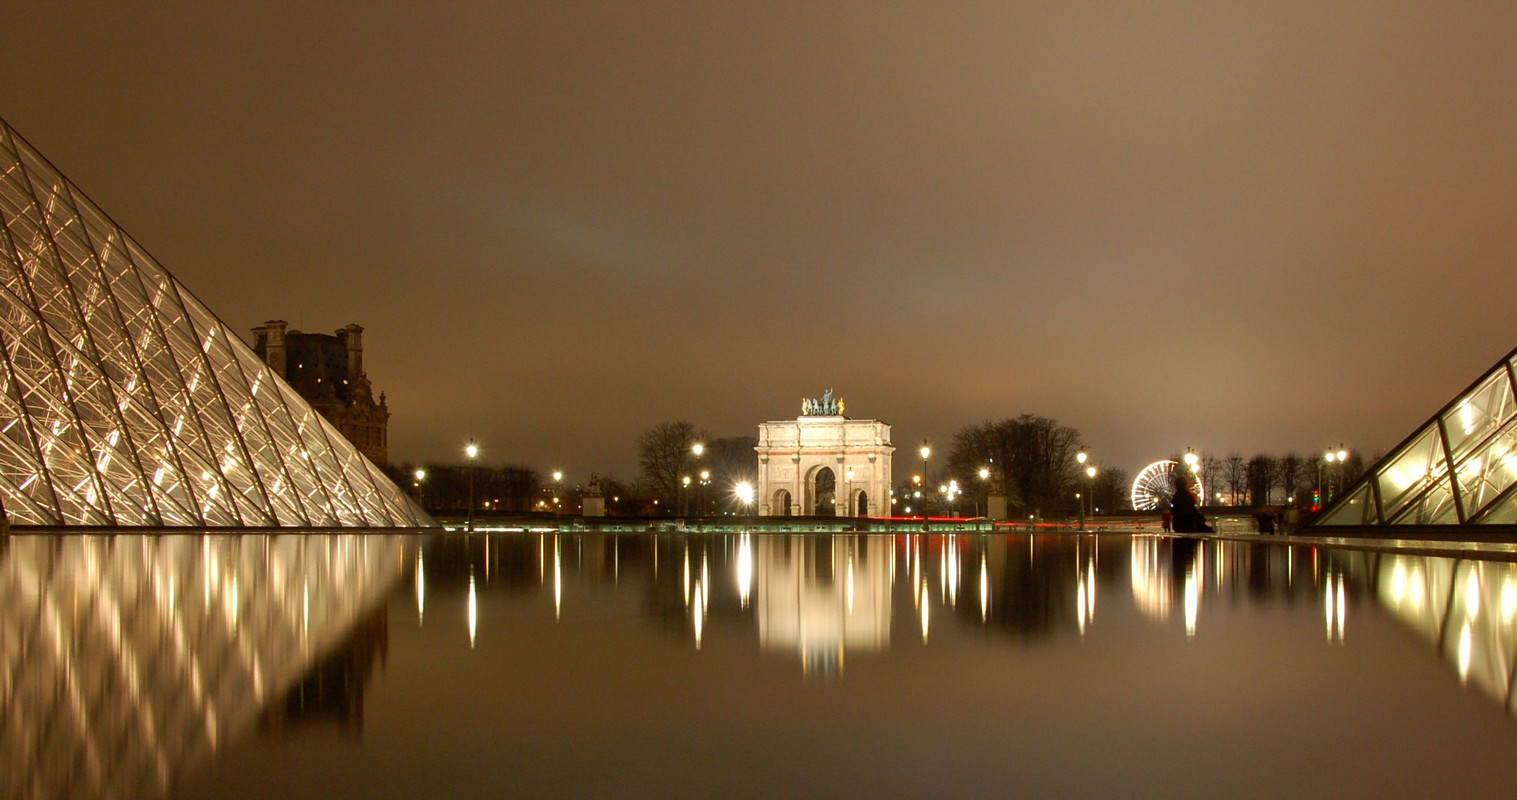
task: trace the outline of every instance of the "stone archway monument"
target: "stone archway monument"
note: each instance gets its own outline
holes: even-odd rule
[[[844,402],[829,390],[820,398],[803,398],[798,419],[761,423],[758,438],[758,509],[760,516],[884,516],[890,514],[891,461],[890,426],[877,420],[855,420],[844,417]]]

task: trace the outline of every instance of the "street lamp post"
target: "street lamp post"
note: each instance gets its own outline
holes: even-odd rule
[[[1324,454],[1323,460],[1328,465],[1327,476],[1327,483],[1325,487],[1322,484],[1322,476],[1323,470],[1320,462],[1318,467],[1319,475],[1319,493],[1320,491],[1324,505],[1332,499],[1332,477],[1331,466],[1337,459],[1337,453],[1330,450]]]
[[[467,530],[472,533],[474,529],[474,465],[479,449],[472,439],[464,450],[469,461],[468,470],[468,497]]]
[[[682,490],[681,494],[680,515],[683,518],[689,516],[688,502],[691,479],[687,474],[681,477]]]
[[[1197,473],[1200,467],[1200,457],[1194,452],[1192,448],[1187,447],[1186,452],[1183,457],[1183,461],[1190,471],[1192,478],[1196,479],[1198,484],[1201,488],[1200,497],[1196,498],[1199,505],[1205,505],[1205,496],[1204,498],[1205,487],[1197,477]],[[1181,483],[1184,483],[1188,490],[1188,483],[1185,483],[1183,476],[1181,476]]]
[[[1086,526],[1085,519],[1085,499],[1084,495],[1088,492],[1088,482],[1083,487],[1083,492],[1077,495],[1078,505],[1080,530],[1084,531]],[[1081,468],[1083,474],[1083,468],[1089,456],[1082,450],[1077,453],[1076,459]]]
[[[710,482],[710,470],[702,470],[699,474],[700,479],[699,486],[699,508],[696,516],[702,518],[707,515],[706,488]]]
[[[426,470],[418,468],[414,473],[414,481],[413,486],[415,489],[417,506],[424,508],[423,482],[426,476]]]
[[[1340,494],[1345,487],[1345,467],[1348,453],[1342,444],[1340,443],[1338,451],[1336,453],[1336,461],[1338,465],[1338,490]]]
[[[990,471],[988,466],[982,466],[978,472],[978,476],[981,481],[981,490],[980,494],[986,496],[986,508],[984,514],[979,514],[980,506],[980,502],[978,496],[976,499],[976,506],[977,516],[983,516],[988,515],[988,492],[987,483],[990,476]]]
[[[924,439],[919,451],[922,461],[923,466],[922,471],[922,481],[923,485],[930,485],[927,470],[927,462],[931,452],[928,442]],[[922,506],[921,510],[924,523],[924,530],[927,530],[926,496],[921,499]]]
[[[854,468],[850,467],[845,471],[846,480],[847,514],[850,518],[856,516],[856,511],[854,505],[854,498],[851,487],[855,476],[855,472]]]
[[[1092,517],[1096,511],[1091,494],[1090,485],[1097,472],[1097,468],[1093,465],[1086,466],[1085,475],[1086,479],[1085,486],[1085,493],[1090,506],[1090,512]]]
[[[699,507],[695,515],[697,517],[704,516],[704,483],[709,473],[703,470],[699,473],[701,482],[698,492],[698,503]],[[705,444],[697,441],[691,445],[691,453],[695,462],[692,466],[699,467],[699,461],[703,455],[705,450]],[[688,515],[688,506],[686,512]]]

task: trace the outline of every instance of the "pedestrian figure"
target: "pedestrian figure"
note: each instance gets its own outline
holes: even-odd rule
[[[1167,507],[1161,510],[1161,522],[1163,532],[1167,533],[1172,532],[1172,523],[1173,517],[1170,509]]]
[[[1175,476],[1172,500],[1173,522],[1173,531],[1188,533],[1213,533],[1213,528],[1207,524],[1205,517],[1199,510],[1197,500],[1183,476]]]

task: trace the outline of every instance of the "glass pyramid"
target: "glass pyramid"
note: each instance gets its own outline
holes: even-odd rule
[[[1517,524],[1517,400],[1517,350],[1511,352],[1363,476],[1315,521],[1314,526]]]
[[[47,526],[340,527],[416,527],[436,524],[260,360],[251,349],[4,122],[0,121],[0,428],[0,497],[11,523]]]

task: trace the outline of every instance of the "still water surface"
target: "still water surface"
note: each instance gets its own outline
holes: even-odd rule
[[[6,796],[353,797],[1214,797],[1221,796],[1420,797],[1509,792],[1517,785],[1517,732],[1510,700],[1517,646],[1517,567],[1512,564],[1122,535],[540,535],[408,536],[372,535],[16,537],[0,541],[1,783]]]

